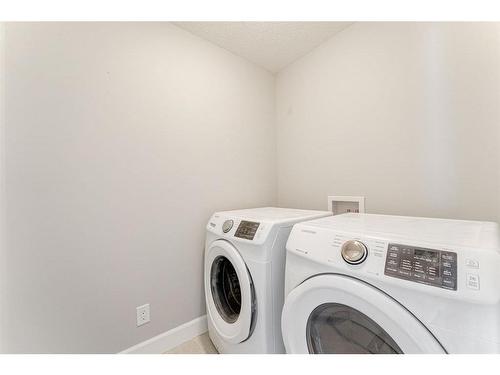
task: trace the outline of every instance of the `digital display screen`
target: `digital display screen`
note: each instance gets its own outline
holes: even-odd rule
[[[415,258],[416,258],[430,262],[438,262],[439,260],[439,253],[440,252],[421,249],[414,249],[414,254]]]

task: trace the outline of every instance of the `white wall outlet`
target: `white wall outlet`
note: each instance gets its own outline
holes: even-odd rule
[[[138,327],[149,322],[150,322],[150,305],[148,304],[144,304],[144,305],[136,307],[137,323]]]
[[[365,213],[365,197],[361,196],[328,196],[328,210],[332,212],[334,216],[335,215],[346,213]]]

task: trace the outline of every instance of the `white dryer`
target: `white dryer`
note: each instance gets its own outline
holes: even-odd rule
[[[361,214],[344,214],[295,225],[287,243],[286,276],[286,297],[282,317],[282,328],[285,347],[288,353],[500,353],[500,269],[499,232],[497,223]]]
[[[328,211],[313,211],[267,207],[261,208],[221,212],[215,213],[208,222],[206,239],[204,277],[209,336],[220,353],[284,353],[280,325],[281,312],[284,298],[285,245],[293,225],[298,222],[331,215]]]

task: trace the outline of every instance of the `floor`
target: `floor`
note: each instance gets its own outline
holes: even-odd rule
[[[208,333],[205,333],[196,337],[189,341],[182,344],[171,350],[166,352],[165,354],[219,354],[209,338]]]

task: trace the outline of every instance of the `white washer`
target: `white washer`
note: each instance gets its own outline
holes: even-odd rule
[[[285,302],[282,317],[282,327],[284,343],[288,353],[500,353],[500,269],[499,232],[497,223],[361,214],[345,214],[302,223],[295,225],[287,243]]]
[[[267,207],[261,208],[221,212],[215,213],[208,222],[205,253],[205,289],[209,335],[219,353],[284,353],[280,327],[281,310],[284,298],[285,245],[293,225],[298,222],[331,215],[329,211],[313,211]]]

